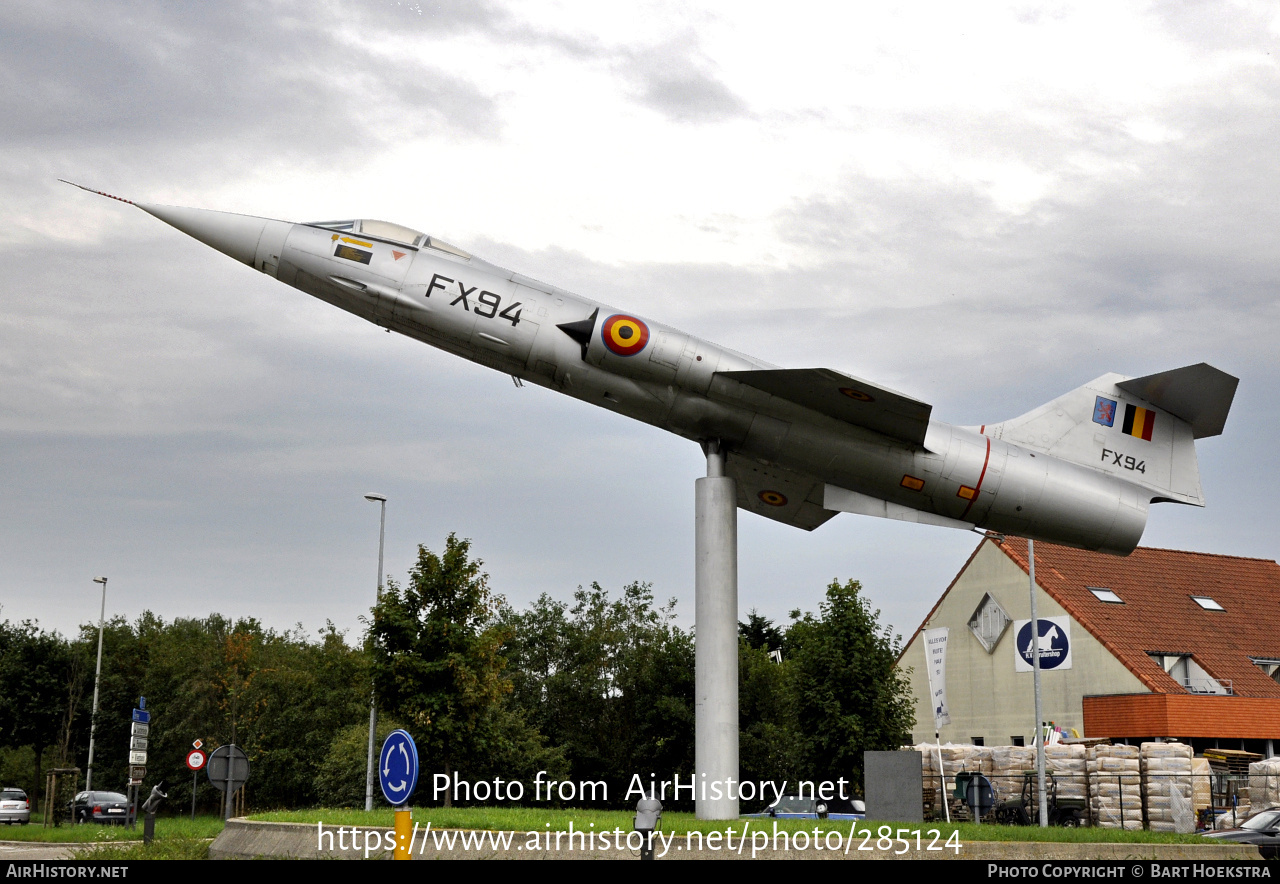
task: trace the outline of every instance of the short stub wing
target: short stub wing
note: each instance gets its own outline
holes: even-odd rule
[[[970,523],[923,511],[828,484],[824,486],[823,502],[825,507],[832,510],[908,522],[969,530],[974,528]]]
[[[876,432],[895,440],[922,447],[931,414],[931,406],[900,393],[829,369],[781,369],[720,372],[719,376],[739,382],[824,415]]]
[[[824,482],[809,476],[776,467],[766,467],[752,460],[730,453],[726,459],[725,474],[736,481],[738,507],[780,522],[811,531],[838,513],[823,508]]]

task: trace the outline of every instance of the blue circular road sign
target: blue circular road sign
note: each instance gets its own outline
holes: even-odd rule
[[[385,741],[381,751],[378,768],[380,785],[384,796],[390,804],[397,806],[406,804],[415,788],[419,773],[418,756],[413,738],[406,731],[398,729],[392,732]]]

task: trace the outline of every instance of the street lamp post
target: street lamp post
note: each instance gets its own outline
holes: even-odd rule
[[[105,597],[108,578],[104,576],[94,578],[93,582],[102,584],[102,596],[94,689],[91,717],[91,727],[85,789],[90,792],[92,785],[94,750],[94,743],[96,728],[96,718],[98,710],[99,688],[102,660],[103,637],[105,614]]]
[[[375,734],[377,719],[375,695],[371,685],[371,691],[366,782],[365,807],[366,812],[372,811],[375,756]],[[385,518],[386,496],[374,493],[364,495],[367,500],[379,502],[381,510],[378,559],[377,600],[380,604],[383,582],[383,554],[385,530]]]

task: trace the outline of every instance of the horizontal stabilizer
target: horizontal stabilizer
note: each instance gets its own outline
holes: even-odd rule
[[[1118,388],[1141,398],[1191,425],[1193,438],[1198,439],[1221,434],[1238,384],[1238,379],[1204,363],[1189,366],[1116,383]]]
[[[905,395],[829,369],[776,369],[720,372],[719,376],[739,382],[824,415],[882,434],[890,438],[923,447],[932,407]]]
[[[755,461],[730,453],[726,460],[725,475],[736,480],[738,507],[780,522],[811,531],[837,514],[822,507],[823,483],[812,477],[781,468],[761,465]]]

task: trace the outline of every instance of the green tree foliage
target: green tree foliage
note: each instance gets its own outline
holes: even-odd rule
[[[799,722],[797,699],[793,689],[792,668],[787,657],[779,664],[762,648],[752,647],[744,637],[739,644],[739,707],[740,739],[739,744],[740,776],[741,780],[784,782],[795,784],[799,779],[811,779],[802,764],[803,740]],[[748,810],[758,810],[763,808],[753,807]]]
[[[31,620],[14,625],[5,620],[0,626],[0,744],[11,748],[30,747],[34,764],[27,781],[21,784],[36,805],[43,792],[43,772],[46,750],[55,746],[60,748],[58,761],[63,761],[68,751],[75,725],[75,715],[84,687],[85,674],[83,656],[55,632],[44,632]]]
[[[901,640],[879,624],[879,610],[872,610],[857,581],[850,580],[843,584],[833,581],[828,587],[819,618],[795,611],[786,637],[792,651],[786,664],[790,670],[796,719],[801,735],[800,756],[809,779],[820,780],[851,779],[860,789],[862,782],[863,751],[895,749],[908,741],[915,721],[909,683],[894,666],[901,650]]]
[[[549,769],[564,767],[559,752],[546,748],[540,735],[526,721],[522,711],[506,704],[512,687],[501,648],[510,637],[508,628],[497,619],[503,600],[491,593],[481,560],[470,558],[470,542],[450,534],[440,557],[420,545],[418,560],[403,587],[390,580],[373,616],[373,678],[379,706],[403,721],[417,742],[424,775],[433,772],[476,778],[492,772],[507,778],[536,773],[539,764]]]
[[[363,722],[348,725],[337,732],[316,770],[313,782],[313,791],[321,807],[364,807],[368,756],[368,720]],[[382,744],[391,732],[402,727],[400,723],[386,716],[379,716],[376,727],[374,752],[378,753]],[[375,806],[387,804],[375,775],[373,790]]]
[[[784,632],[775,626],[772,621],[759,614],[757,610],[753,608],[749,613],[747,622],[739,622],[739,636],[746,643],[748,647],[766,652],[779,651],[783,649],[785,638]]]
[[[165,780],[171,806],[190,806],[193,779],[184,761],[194,739],[204,740],[207,750],[234,740],[249,756],[253,771],[246,789],[252,806],[266,808],[314,803],[313,784],[317,767],[340,727],[367,718],[368,670],[364,653],[348,646],[331,626],[313,641],[298,630],[281,632],[265,629],[253,619],[233,621],[215,614],[203,619],[179,618],[168,624],[148,611],[131,624],[118,616],[106,624],[94,768],[94,788],[125,790],[131,709],[145,695],[152,718],[148,749],[148,784]],[[195,778],[199,806],[216,808],[220,797],[202,774]],[[84,626],[80,643],[96,649],[97,627]],[[85,767],[87,731],[78,743],[79,765]],[[87,698],[82,719],[88,720]]]
[[[693,759],[693,693],[694,661],[692,636],[674,625],[674,599],[665,606],[655,606],[650,584],[633,583],[625,587],[620,598],[613,598],[594,582],[590,589],[578,588],[572,607],[543,595],[526,613],[503,612],[509,635],[506,652],[511,662],[516,702],[553,745],[562,746],[575,780],[604,780],[615,803],[621,798],[633,773],[647,780],[649,773],[691,775]]]
[[[468,541],[450,535],[440,556],[423,547],[403,586],[391,580],[372,616],[367,648],[351,648],[331,625],[315,637],[215,615],[166,622],[148,611],[132,623],[119,616],[105,623],[94,775],[95,788],[124,791],[131,708],[145,695],[152,715],[146,787],[165,780],[171,809],[189,807],[193,780],[183,761],[195,738],[212,748],[235,740],[254,765],[247,789],[249,808],[363,805],[370,685],[379,699],[381,740],[398,720],[416,738],[423,767],[416,802],[434,804],[433,775],[531,781],[544,769],[550,779],[607,782],[611,805],[620,806],[633,775],[692,776],[694,745],[694,640],[675,623],[675,601],[659,606],[648,583],[631,583],[614,596],[595,583],[563,602],[544,595],[523,611],[512,610],[493,592]],[[752,610],[740,626],[740,778],[759,781],[848,780],[860,786],[863,750],[893,748],[908,739],[913,721],[908,685],[893,667],[901,648],[853,581],[831,583],[817,615],[795,612],[785,629]],[[42,769],[64,760],[85,769],[98,628],[87,624],[71,642],[30,623],[0,625],[0,776],[38,796]],[[220,794],[197,776],[196,799],[201,808],[218,807]]]

